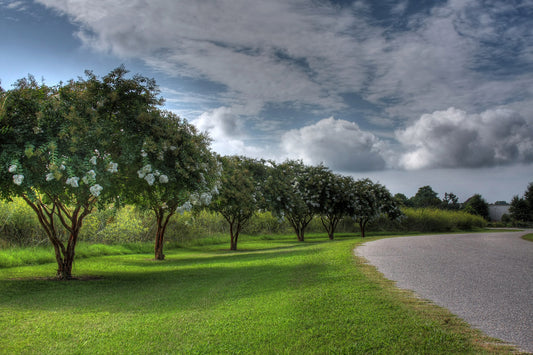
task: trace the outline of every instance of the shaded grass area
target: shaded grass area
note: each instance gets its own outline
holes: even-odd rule
[[[0,269],[28,265],[36,265],[50,263],[54,263],[55,259],[54,248],[50,245],[45,246],[25,247],[13,247],[4,249],[0,249]],[[76,248],[76,260],[98,256],[131,254],[142,253],[148,253],[153,249],[153,245],[149,243],[133,243],[116,245],[96,244],[91,244],[79,243]]]
[[[335,241],[325,241],[323,236],[309,236],[306,243],[295,242],[292,236],[264,240],[259,238],[242,241],[239,252],[229,252],[226,245],[214,244],[167,250],[167,261],[153,262],[151,253],[94,257],[77,260],[74,270],[75,275],[98,276],[102,278],[65,282],[36,279],[54,274],[54,263],[0,269],[0,348],[3,353],[249,353],[273,354],[376,353],[432,354],[455,353],[505,353],[501,348],[487,344],[487,340],[447,312],[396,289],[379,275],[376,270],[353,256],[353,247],[362,240],[351,235],[342,235]]]

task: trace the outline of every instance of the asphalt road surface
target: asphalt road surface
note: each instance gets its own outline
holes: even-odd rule
[[[508,232],[420,236],[383,239],[365,243],[354,250],[356,254],[365,258],[390,280],[396,281],[398,287],[412,290],[422,298],[431,300],[436,304],[446,308],[476,328],[480,329],[488,335],[516,345],[521,349],[533,353],[533,243],[519,238],[533,230],[522,232]]]

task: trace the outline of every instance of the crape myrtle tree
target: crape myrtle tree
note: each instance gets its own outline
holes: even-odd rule
[[[317,195],[319,207],[319,212],[322,224],[328,234],[329,239],[333,241],[336,228],[338,224],[349,212],[350,203],[354,197],[354,193],[351,189],[353,181],[352,177],[339,175],[325,169],[318,169],[309,181],[310,189]]]
[[[196,206],[209,204],[215,191],[216,183],[218,176],[218,164],[216,159],[209,148],[210,141],[206,135],[198,133],[195,127],[171,112],[158,111],[145,116],[141,122],[135,122],[138,126],[136,158],[129,168],[130,172],[125,195],[126,200],[132,202],[141,207],[153,211],[156,219],[156,230],[154,252],[154,259],[159,260],[164,260],[165,256],[163,252],[165,231],[171,217],[177,212],[181,213]]]
[[[216,158],[210,149],[210,141],[207,135],[199,133],[194,126],[171,112],[158,110],[145,113],[130,122],[124,130],[129,138],[129,147],[131,155],[131,161],[127,168],[127,176],[123,188],[125,201],[133,203],[143,208],[153,211],[156,219],[156,230],[154,252],[155,260],[164,260],[165,256],[163,252],[165,231],[170,219],[176,212],[181,213],[196,206],[204,206],[209,204],[216,189],[217,182],[220,174],[220,167]]]
[[[266,179],[266,169],[265,162],[250,158],[238,156],[227,156],[219,158],[222,164],[222,171],[218,191],[208,209],[221,214],[229,225],[230,237],[230,250],[237,250],[238,240],[241,230],[258,210],[264,207],[263,186]]]
[[[94,76],[86,80],[71,81],[64,86],[50,87],[38,83],[32,78],[18,80],[14,89],[3,93],[0,105],[0,144],[1,148],[0,159],[2,190],[2,197],[21,196],[35,212],[54,248],[58,266],[57,277],[70,280],[78,235],[85,217],[92,212],[97,203],[109,202],[117,196],[118,167],[113,148],[113,123],[115,116],[103,102],[105,94],[98,90],[94,90]],[[62,234],[55,224],[55,215],[68,234],[67,241],[61,239]]]
[[[281,218],[286,218],[289,222],[294,230],[299,241],[304,241],[305,233],[305,229],[319,210],[318,193],[312,189],[310,182],[315,175],[319,176],[327,169],[323,166],[309,166],[305,165],[300,161],[288,160],[283,163],[279,164],[272,163],[265,185],[265,190],[270,208],[274,214]]]
[[[367,223],[385,214],[389,219],[395,219],[401,216],[401,212],[397,204],[396,200],[386,188],[386,187],[378,183],[374,183],[369,179],[362,179],[353,182],[351,188],[353,192],[353,199],[351,203],[349,214],[359,225],[361,233],[361,237],[365,238],[365,232]]]

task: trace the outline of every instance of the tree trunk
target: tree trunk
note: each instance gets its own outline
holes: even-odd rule
[[[366,220],[363,220],[359,221],[359,224],[361,233],[361,237],[364,238],[365,238],[365,230],[367,222]]]
[[[157,208],[153,208],[156,215],[157,227],[155,243],[154,256],[155,260],[164,260],[165,256],[163,252],[164,242],[164,234],[169,221],[174,212],[171,210],[165,217],[165,209],[161,207]]]
[[[237,245],[238,233],[234,233],[234,222],[230,222],[230,250],[237,250]]]
[[[57,277],[62,280],[68,280],[72,279],[72,270],[75,254],[75,246],[77,239],[77,232],[76,235],[71,235],[69,238],[69,242],[66,249],[62,259],[62,263],[58,269]]]
[[[54,248],[55,256],[58,268],[56,275],[59,279],[72,279],[72,266],[74,257],[73,248],[66,248],[59,238],[54,222],[54,216],[56,213],[57,206],[54,202],[51,207],[46,206],[42,201],[38,200],[35,202],[32,201],[24,195],[22,196],[25,201],[34,211],[37,215],[40,223]]]
[[[305,238],[304,237],[304,228],[298,228],[296,231],[298,241],[303,242]]]
[[[155,246],[154,255],[155,253],[154,259],[157,260],[164,260],[165,256],[163,252],[164,240],[164,235],[161,230],[161,228],[158,222],[158,227],[156,233]]]

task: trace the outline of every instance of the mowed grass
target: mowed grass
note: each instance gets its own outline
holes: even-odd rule
[[[73,273],[84,278],[66,282],[46,279],[56,271],[54,263],[0,269],[0,354],[36,353],[75,354],[116,353],[120,354],[169,353],[343,354],[352,353],[393,354],[505,353],[506,348],[495,345],[446,311],[413,297],[407,292],[397,290],[371,267],[354,256],[353,249],[362,239],[347,235],[333,241],[326,241],[324,236],[313,238],[304,243],[294,242],[292,235],[269,240],[251,239],[240,243],[241,251],[229,252],[226,245],[215,244],[167,251],[167,259],[161,262],[153,261],[151,253],[94,257],[77,260]]]
[[[527,234],[523,236],[522,237],[522,238],[529,241],[533,241],[533,234]]]

